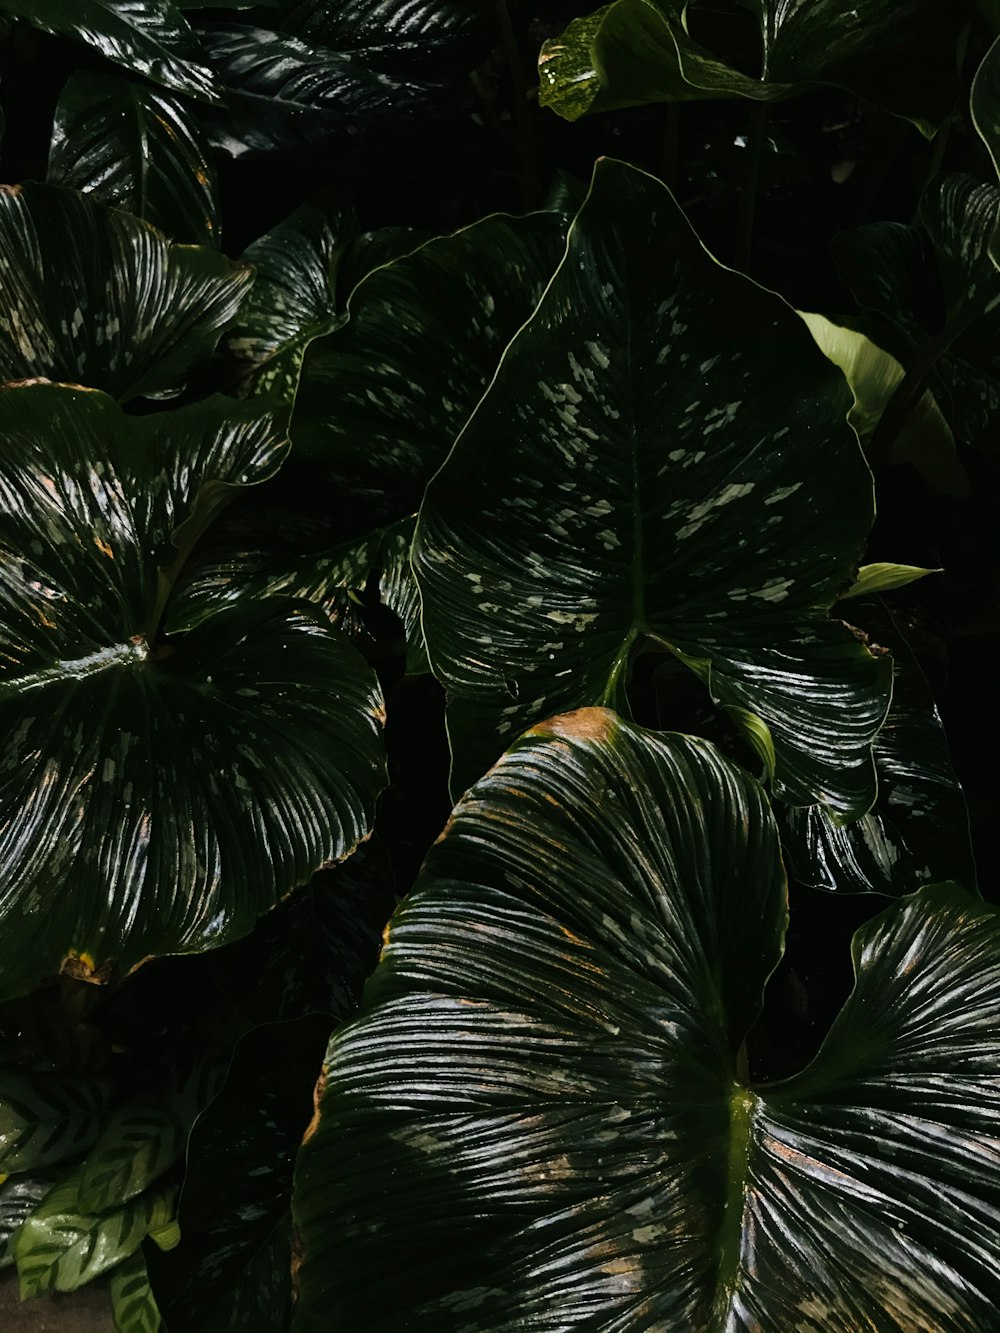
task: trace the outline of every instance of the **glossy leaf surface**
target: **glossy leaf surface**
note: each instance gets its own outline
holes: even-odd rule
[[[834,84],[859,93],[915,121],[928,136],[950,110],[956,87],[954,54],[959,30],[969,8],[957,4],[946,14],[929,0],[869,0],[861,12],[841,0],[819,0],[791,5],[780,0],[750,0],[739,8],[685,3],[681,0],[618,0],[571,22],[561,36],[544,44],[540,57],[541,102],[571,120],[586,113],[658,101],[680,101],[706,97],[740,97],[763,101],[783,100],[818,84]],[[696,37],[704,16],[706,45]],[[742,52],[735,64],[730,52],[735,48]]]
[[[223,328],[234,318],[252,280],[252,272],[203,247],[177,247],[153,227],[123,211],[106,208],[84,195],[47,185],[31,184],[0,189],[0,274],[7,294],[0,316],[0,381],[46,378],[102,389],[122,400],[174,389],[191,367],[211,352]]]
[[[74,1291],[137,1251],[146,1235],[172,1218],[176,1199],[176,1187],[151,1190],[109,1211],[94,1214],[81,1206],[79,1199],[80,1168],[55,1185],[32,1215],[25,1221],[12,1244],[20,1281],[22,1300],[45,1291]]]
[[[847,826],[837,826],[819,806],[806,809],[783,808],[778,811],[783,846],[797,881],[833,892],[876,892],[896,896],[914,891],[933,881],[953,877],[972,887],[977,879],[969,839],[968,816],[962,791],[952,764],[946,734],[929,688],[914,657],[885,609],[865,606],[849,610],[876,639],[892,649],[894,665],[893,696],[886,722],[875,741],[874,750],[879,790],[877,802],[865,816]]]
[[[237,1047],[224,1088],[194,1126],[189,1143],[186,1175],[179,1211],[181,1242],[167,1254],[151,1256],[149,1263],[154,1292],[168,1328],[179,1333],[279,1332],[287,1327],[292,1298],[292,1255],[289,1210],[294,1159],[313,1112],[313,1087],[331,1025],[330,1018],[315,1014],[296,1022],[264,1025],[250,1032]]]
[[[863,814],[876,796],[870,747],[889,702],[889,662],[876,660],[827,610],[850,583],[872,517],[871,478],[846,419],[851,397],[839,373],[819,353],[801,321],[780,299],[713,262],[663,186],[638,171],[610,161],[598,165],[588,200],[573,225],[566,255],[535,313],[508,348],[494,380],[428,491],[417,525],[413,557],[423,603],[423,628],[433,670],[448,690],[455,791],[482,774],[509,736],[554,710],[619,699],[629,653],[644,636],[669,649],[700,674],[773,771],[776,793],[794,804],[824,803],[840,817]]]
[[[486,387],[509,340],[529,316],[563,253],[567,219],[556,212],[541,212],[523,217],[491,216],[450,236],[430,240],[416,251],[374,271],[357,287],[349,302],[349,323],[312,343],[306,353],[291,425],[294,449],[327,463],[334,480],[377,506],[384,520],[400,519],[417,509],[424,489]]]
[[[909,370],[929,381],[959,443],[996,449],[996,416],[1000,408],[1000,355],[995,351],[1000,333],[1000,276],[990,255],[1000,224],[1000,187],[964,175],[938,178],[922,196],[919,214],[922,231],[896,223],[875,223],[837,238],[833,249],[837,265],[861,305],[887,322],[884,331],[871,330]]]
[[[49,182],[87,192],[103,203],[126,210],[158,227],[177,242],[219,245],[220,229],[215,173],[198,116],[188,102],[171,93],[119,76],[80,72],[72,75],[62,90],[56,110],[48,169]]]
[[[106,1080],[71,1077],[51,1072],[9,1068],[0,1075],[0,1172],[6,1174],[29,1171],[59,1163],[80,1154],[96,1141],[112,1087]]]
[[[155,631],[179,564],[207,523],[237,488],[273,473],[286,449],[281,430],[266,410],[219,397],[173,413],[129,419],[104,395],[42,384],[0,394],[4,515],[0,533],[0,629],[4,649],[0,712],[8,742],[0,777],[5,932],[2,985],[8,994],[61,967],[100,977],[112,959],[127,969],[153,953],[197,951],[243,935],[285,893],[320,867],[345,856],[369,830],[375,798],[383,782],[380,693],[362,659],[309,608],[284,600],[250,603],[213,617],[182,640],[161,645]]]
[[[183,1152],[184,1132],[178,1120],[157,1100],[134,1100],[117,1109],[109,1118],[83,1166],[78,1195],[81,1206],[90,1211],[102,1212],[134,1197],[160,1178]]]
[[[141,1252],[137,1252],[117,1266],[111,1273],[109,1287],[115,1333],[160,1333],[162,1323],[156,1303],[149,1285],[145,1261]]]
[[[27,1217],[31,1215],[54,1184],[54,1176],[30,1174],[9,1176],[0,1184],[0,1270],[9,1268],[15,1263],[10,1244],[13,1236]]]
[[[108,59],[175,91],[214,101],[219,93],[193,32],[171,0],[0,0],[0,9],[48,32],[79,39],[93,46]]]
[[[815,1062],[794,1079],[753,1090],[739,1081],[736,1054],[780,949],[786,908],[774,828],[758,786],[703,741],[640,731],[603,710],[582,710],[529,731],[463,799],[394,924],[360,1018],[333,1036],[319,1089],[318,1117],[298,1161],[294,1210],[303,1245],[296,1330],[512,1333],[516,1330],[717,1333],[796,1329],[796,1333],[897,1333],[918,1327],[964,1333],[988,1326],[1000,1292],[1000,1171],[994,1150],[1000,951],[999,915],[954,886],[936,886],[894,906],[855,939],[856,986]]]

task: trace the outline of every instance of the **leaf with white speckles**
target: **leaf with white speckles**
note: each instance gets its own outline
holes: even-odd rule
[[[236,1047],[225,1086],[195,1124],[189,1140],[185,1180],[179,1211],[181,1239],[175,1250],[148,1258],[151,1285],[168,1326],[192,1333],[276,1332],[287,1327],[292,1295],[292,1238],[289,1211],[294,1160],[313,1113],[313,1090],[332,1022],[328,1016],[313,1014],[293,1022],[267,1024],[252,1031]]]
[[[160,228],[176,242],[219,245],[220,227],[215,172],[198,117],[189,104],[176,95],[129,78],[105,73],[77,72],[63,86],[56,109],[48,165],[49,182],[86,191],[103,203],[126,210]]]
[[[10,995],[61,968],[101,980],[114,960],[126,970],[152,954],[199,951],[248,933],[259,915],[321,866],[344,857],[370,829],[375,800],[384,780],[380,691],[358,653],[310,607],[285,599],[252,600],[214,615],[183,637],[165,642],[156,630],[178,569],[199,534],[232,493],[273,473],[287,448],[280,426],[262,402],[214,398],[178,411],[131,419],[101,393],[37,383],[0,393],[0,724],[7,739],[0,769],[0,909],[7,946],[0,961],[0,993]]]
[[[174,245],[151,225],[125,212],[102,205],[86,195],[54,186],[30,183],[20,187],[0,187],[0,278],[6,295],[0,313],[0,382],[46,378],[105,390],[121,400],[178,389],[189,369],[210,355],[224,327],[234,318],[252,280],[252,271],[205,247]]]
[[[432,668],[448,689],[455,790],[480,776],[510,736],[555,710],[619,699],[630,650],[645,637],[667,647],[699,674],[773,769],[775,792],[794,805],[826,804],[839,818],[864,814],[876,796],[871,746],[889,703],[890,662],[875,658],[828,610],[850,583],[873,515],[872,480],[846,417],[852,397],[840,374],[818,351],[802,322],[779,298],[712,261],[663,185],[634,169],[610,161],[598,165],[588,200],[572,227],[567,254],[532,318],[509,346],[493,382],[428,491],[418,522],[413,555],[423,603],[423,627]]]
[[[318,1088],[318,1113],[297,1162],[293,1211],[302,1246],[295,1333],[522,1333],[526,1328],[574,1333],[753,1333],[981,1332],[991,1327],[1000,1298],[1000,1166],[996,1150],[1000,1013],[1000,914],[951,885],[938,885],[894,906],[855,937],[856,986],[813,1064],[787,1082],[756,1086],[741,1076],[740,1048],[781,951],[787,906],[775,828],[760,787],[702,740],[643,732],[596,708],[553,719],[525,735],[463,799],[394,922],[359,1018],[334,1034]]]
[[[0,11],[22,19],[47,32],[77,38],[93,46],[108,59],[172,90],[210,101],[218,101],[218,88],[196,37],[172,0],[0,0]]]
[[[336,482],[377,505],[385,521],[401,519],[415,511],[425,488],[489,381],[506,344],[530,314],[563,252],[567,218],[558,212],[540,212],[523,217],[491,216],[450,236],[431,239],[412,253],[376,270],[357,286],[348,304],[349,323],[312,343],[306,353],[290,429],[295,452],[323,461]]]
[[[561,35],[544,43],[539,57],[540,101],[571,121],[587,113],[660,101],[670,102],[723,97],[768,102],[787,99],[824,83],[847,88],[913,121],[928,137],[951,110],[957,90],[956,50],[962,25],[970,18],[963,0],[944,11],[934,0],[866,0],[860,21],[856,0],[818,0],[790,4],[785,0],[745,0],[738,8],[688,5],[685,0],[615,0],[592,13],[572,20]]]

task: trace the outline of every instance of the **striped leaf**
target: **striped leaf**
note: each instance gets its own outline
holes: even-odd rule
[[[29,1171],[59,1163],[82,1153],[96,1141],[112,1085],[105,1080],[70,1077],[48,1072],[10,1069],[0,1074],[0,1172],[6,1174]]]
[[[115,1110],[109,1118],[83,1166],[79,1191],[79,1204],[88,1211],[99,1213],[128,1200],[142,1192],[166,1172],[183,1152],[185,1137],[182,1127],[176,1118],[158,1102],[150,1100],[131,1102]]]

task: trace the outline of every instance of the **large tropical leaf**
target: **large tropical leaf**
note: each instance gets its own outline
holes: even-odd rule
[[[450,83],[473,68],[500,39],[493,7],[485,0],[419,0],[403,6],[392,0],[283,0],[278,21],[285,31],[351,56],[370,68],[403,77]]]
[[[218,90],[197,41],[183,17],[171,0],[0,0],[0,10],[48,32],[77,38],[94,46],[108,59],[173,90],[209,100],[217,100]]]
[[[160,1178],[179,1157],[184,1147],[184,1131],[177,1118],[156,1098],[134,1099],[118,1108],[109,1118],[83,1166],[79,1187],[79,1203],[88,1211],[101,1212],[136,1196]]]
[[[313,1088],[331,1026],[330,1018],[315,1014],[295,1022],[265,1025],[250,1032],[237,1047],[224,1089],[196,1123],[189,1141],[185,1181],[179,1209],[181,1243],[168,1253],[149,1257],[151,1285],[170,1333],[282,1332],[287,1326],[291,1305],[292,1242],[289,1212],[294,1159],[313,1112]]]
[[[233,491],[274,471],[286,446],[273,418],[258,405],[216,398],[173,413],[128,419],[112,401],[94,392],[36,383],[0,394],[0,483],[4,499],[0,533],[0,718],[7,741],[0,771],[0,857],[6,946],[0,969],[5,994],[65,965],[88,976],[116,958],[126,970],[153,953],[197,951],[246,934],[260,914],[322,865],[343,858],[367,832],[383,776],[380,695],[374,679],[354,650],[308,607],[276,598],[222,612],[179,641],[161,642],[156,630],[176,572],[196,538]]]
[[[136,1252],[116,1266],[111,1273],[109,1286],[115,1333],[160,1333],[162,1323],[157,1306],[149,1285],[145,1260],[140,1252]]]
[[[862,818],[846,826],[835,823],[820,806],[778,809],[783,846],[797,881],[833,892],[878,892],[894,896],[912,892],[933,881],[951,878],[973,887],[976,881],[965,800],[951,761],[947,738],[931,693],[914,656],[890,615],[877,605],[856,613],[867,631],[892,649],[894,666],[892,706],[873,746],[879,788],[877,803]]]
[[[78,1156],[96,1141],[111,1091],[108,1080],[59,1075],[53,1072],[9,1068],[0,1073],[0,1172],[7,1174],[34,1170]]]
[[[203,48],[226,94],[229,116],[210,127],[215,146],[235,156],[246,152],[323,146],[350,163],[362,162],[372,151],[397,152],[406,141],[415,141],[419,120],[413,113],[427,109],[433,95],[426,85],[374,70],[351,56],[274,30],[234,23],[229,26],[214,25],[201,33]]]
[[[0,1269],[10,1268],[15,1263],[10,1243],[22,1223],[33,1213],[55,1182],[52,1175],[29,1174],[6,1177],[0,1185]]]
[[[46,1290],[73,1291],[135,1253],[147,1234],[165,1225],[175,1213],[176,1186],[153,1189],[107,1212],[93,1213],[81,1206],[78,1193],[82,1169],[77,1169],[53,1188],[23,1224],[11,1244],[19,1275],[22,1300]]]
[[[423,601],[423,627],[432,668],[448,689],[455,790],[478,777],[504,746],[502,739],[554,710],[619,699],[632,647],[647,638],[671,650],[708,682],[715,701],[730,712],[772,771],[777,794],[796,805],[824,803],[838,816],[857,817],[870,807],[876,793],[870,747],[888,705],[890,662],[878,660],[827,610],[849,584],[872,517],[871,479],[846,417],[852,398],[840,375],[817,350],[801,321],[779,298],[716,264],[701,246],[664,186],[630,167],[609,161],[598,166],[587,202],[572,227],[567,253],[535,313],[508,348],[493,382],[429,488],[417,526],[413,558]]]
[[[85,195],[48,185],[0,188],[0,269],[5,295],[0,321],[0,382],[42,377],[100,388],[122,399],[174,389],[189,369],[211,352],[223,328],[234,318],[252,280],[252,271],[204,247],[173,246],[157,229],[125,212],[103,206]]]
[[[425,1333],[593,1333],[751,1333],[905,1333],[918,1329],[966,1333],[990,1327],[1000,1298],[1000,1168],[995,1150],[1000,1019],[1000,917],[955,886],[936,886],[898,904],[855,939],[856,986],[815,1062],[791,1081],[755,1088],[742,1076],[739,1049],[781,948],[786,906],[774,827],[759,787],[702,741],[642,732],[603,710],[582,710],[529,731],[463,800],[393,925],[361,1017],[334,1035],[318,1090],[318,1114],[297,1165],[294,1212],[302,1243],[296,1330]]]
[[[154,87],[114,75],[81,72],[72,75],[62,90],[56,109],[47,175],[51,183],[86,191],[104,203],[121,208],[153,224],[178,242],[220,244],[220,227],[215,174],[198,116],[182,98]]]
[[[717,6],[696,0],[616,0],[591,14],[572,21],[561,36],[544,44],[540,57],[541,102],[571,120],[587,113],[657,101],[680,101],[703,97],[742,97],[766,102],[786,98],[821,83],[848,88],[910,118],[928,135],[950,110],[957,88],[956,37],[970,10],[963,2],[944,10],[932,0],[868,0],[861,12],[843,0],[819,0],[790,4],[782,0],[749,0],[739,5]]]
[[[860,304],[885,322],[872,330],[872,337],[887,345],[911,375],[904,402],[888,407],[902,429],[924,385],[929,381],[959,442],[995,450],[1000,402],[1000,275],[990,255],[1000,228],[1000,187],[964,175],[937,178],[922,196],[919,212],[921,230],[898,223],[875,223],[835,238],[834,253],[837,265]]]
[[[306,352],[290,430],[296,452],[323,460],[338,483],[374,502],[385,520],[401,519],[417,510],[424,489],[492,377],[505,346],[529,316],[563,253],[567,222],[564,214],[546,210],[525,217],[491,216],[449,236],[432,239],[409,254],[375,270],[356,288],[348,303],[349,322],[311,343]]]

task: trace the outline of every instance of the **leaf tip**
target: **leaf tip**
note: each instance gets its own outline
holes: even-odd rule
[[[596,742],[605,742],[611,739],[617,727],[617,716],[612,710],[601,707],[586,707],[558,715],[534,726],[527,734],[531,736],[549,735],[568,740]]]

